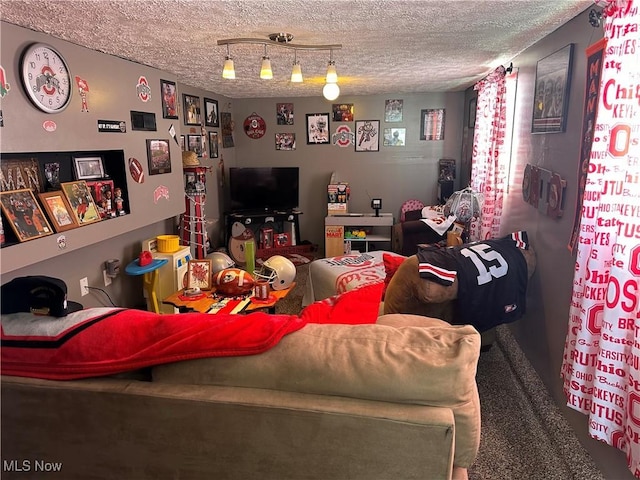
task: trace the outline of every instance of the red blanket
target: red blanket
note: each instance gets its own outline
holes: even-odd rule
[[[164,315],[132,309],[92,308],[72,313],[63,318],[41,317],[25,313],[2,316],[1,337],[1,374],[61,380],[109,375],[169,362],[208,357],[258,354],[272,348],[284,335],[297,331],[308,323],[374,323],[377,317],[382,288],[381,284],[348,292],[336,298],[310,305],[299,315],[271,315],[260,312],[243,315],[220,314],[214,315],[195,313]]]

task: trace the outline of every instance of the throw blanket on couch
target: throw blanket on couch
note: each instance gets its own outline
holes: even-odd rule
[[[248,355],[261,353],[275,346],[283,336],[298,330],[308,323],[376,323],[382,287],[377,285],[346,293],[333,301],[310,305],[299,315],[271,315],[260,312],[243,315],[220,314],[214,315],[195,313],[162,315],[140,310],[113,308],[90,308],[59,318],[22,313],[3,315],[1,319],[1,374],[59,380],[66,380],[115,374],[155,365],[191,359],[219,356]]]

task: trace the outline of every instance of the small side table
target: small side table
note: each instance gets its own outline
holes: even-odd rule
[[[151,263],[141,267],[138,263],[138,259],[135,259],[126,266],[125,271],[128,275],[135,276],[144,275],[143,284],[155,313],[160,313],[158,301],[155,289],[159,272],[158,269],[167,263],[169,259],[163,258],[159,259],[153,259]]]

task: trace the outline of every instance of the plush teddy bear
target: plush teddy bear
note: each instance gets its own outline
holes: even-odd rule
[[[420,277],[419,268],[420,261],[417,255],[413,255],[401,261],[390,258],[384,259],[388,283],[385,290],[383,308],[384,314],[396,313],[413,314],[442,319],[452,324],[468,323],[456,318],[459,283],[457,276],[451,285],[445,285]],[[527,249],[519,249],[525,259],[527,281],[533,275],[536,265],[536,256],[532,247],[528,244]],[[478,328],[483,338],[483,346],[491,345],[494,334],[493,328],[484,331]],[[463,245],[454,248],[460,250],[469,245]],[[394,273],[394,267],[398,269]]]

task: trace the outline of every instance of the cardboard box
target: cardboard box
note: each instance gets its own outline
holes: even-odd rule
[[[339,182],[337,183],[332,183],[328,185],[328,215],[339,215],[348,213],[348,202],[350,194],[350,188],[348,183],[344,182]]]
[[[325,257],[341,256],[344,252],[344,226],[333,226],[329,225],[325,227]]]

